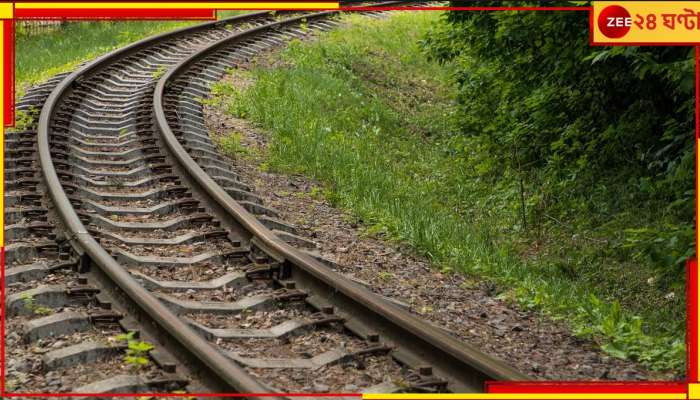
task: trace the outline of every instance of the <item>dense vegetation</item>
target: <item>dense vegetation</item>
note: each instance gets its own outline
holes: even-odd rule
[[[384,22],[351,16],[352,28],[325,33],[316,43],[292,43],[272,69],[262,66],[253,70],[254,85],[244,91],[225,83],[216,87],[217,98],[231,114],[255,120],[271,133],[266,166],[277,171],[303,173],[325,183],[327,199],[353,212],[371,234],[381,234],[410,244],[445,271],[459,271],[494,284],[499,296],[568,323],[576,334],[596,340],[608,354],[641,361],[651,369],[682,372],[684,360],[684,304],[682,258],[692,253],[693,222],[692,71],[688,48],[588,48],[586,13],[455,13],[403,12]]]
[[[458,62],[460,129],[465,143],[459,156],[467,158],[480,178],[500,181],[507,175],[523,183],[516,198],[521,195],[522,228],[537,228],[557,222],[549,217],[582,223],[591,228],[613,224],[618,216],[627,219],[626,213],[649,209],[653,214],[639,218],[640,225],[623,233],[630,251],[621,251],[621,256],[646,254],[658,270],[660,286],[682,282],[683,260],[694,253],[694,72],[694,49],[681,47],[622,47],[600,48],[588,46],[587,18],[581,12],[453,12],[446,15],[447,24],[440,24],[426,42],[431,55],[442,62]]]
[[[500,207],[513,213],[513,220],[528,238],[521,251],[537,259],[543,251],[558,251],[562,257],[552,265],[554,271],[593,282],[612,269],[629,269],[669,297],[683,298],[685,259],[695,254],[694,127],[694,50],[689,47],[589,47],[588,20],[583,12],[447,12],[444,24],[438,24],[424,43],[431,57],[457,66],[460,135],[455,140],[455,157],[468,166],[470,175],[501,188]],[[605,289],[610,300],[616,298],[634,308],[637,302],[652,310],[664,301],[656,297],[644,299],[649,293],[639,289],[639,285],[613,285]],[[658,328],[670,332],[683,330],[680,305],[674,307],[676,322],[663,319]],[[562,240],[564,234],[575,235],[577,240]],[[638,264],[648,265],[648,272]]]

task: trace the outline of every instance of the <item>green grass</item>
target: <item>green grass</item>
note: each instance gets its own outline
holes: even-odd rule
[[[252,13],[257,12],[263,10],[223,10],[221,11],[217,11],[217,19],[222,19],[239,15],[248,13]]]
[[[22,93],[28,85],[43,81],[55,74],[71,70],[84,61],[89,60],[117,48],[146,37],[198,23],[203,21],[92,21],[88,22],[68,22],[57,29],[35,34],[28,34],[19,29],[16,38],[16,83],[18,94]],[[234,10],[230,11],[221,11],[216,15],[220,19],[248,12],[244,11]]]
[[[91,59],[134,41],[162,32],[193,24],[193,21],[101,21],[97,22],[68,22],[63,27],[44,33],[29,35],[18,32],[16,43],[16,80],[18,87],[42,81],[54,74],[70,70],[83,61]]]
[[[456,271],[496,283],[501,297],[554,318],[565,320],[577,335],[594,339],[611,355],[638,360],[651,369],[683,373],[684,353],[683,292],[671,296],[646,281],[652,272],[643,262],[618,257],[620,241],[615,237],[599,239],[600,231],[590,232],[555,223],[535,233],[518,227],[517,187],[506,181],[494,184],[474,174],[473,165],[457,155],[470,151],[456,131],[454,89],[450,68],[427,61],[418,42],[439,18],[439,13],[400,13],[383,22],[356,16],[349,17],[351,28],[325,33],[317,43],[293,42],[281,55],[282,61],[275,69],[257,68],[252,72],[256,82],[246,91],[219,88],[218,95],[229,113],[254,120],[269,132],[270,138],[265,164],[275,171],[304,174],[325,183],[325,194],[334,204],[352,211],[367,227],[367,231],[409,244],[445,271]],[[646,217],[649,209],[618,220],[606,232],[618,230],[625,220],[633,225],[635,214]]]
[[[227,154],[235,158],[241,157],[245,157],[251,154],[254,150],[241,144],[241,139],[242,137],[240,133],[233,132],[228,135],[218,138],[217,142],[221,149]]]

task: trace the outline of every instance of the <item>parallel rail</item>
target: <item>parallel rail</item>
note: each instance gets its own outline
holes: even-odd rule
[[[295,371],[327,371],[350,360],[385,366],[406,381],[402,384],[369,381],[363,391],[481,391],[486,380],[528,380],[526,376],[359,286],[288,243],[269,227],[270,223],[284,230],[285,223],[264,216],[274,215],[229,171],[203,130],[203,116],[192,96],[206,97],[209,84],[222,77],[225,70],[263,50],[282,44],[288,38],[306,36],[308,30],[329,29],[336,23],[328,20],[335,12],[277,13],[262,12],[195,26],[142,40],[85,64],[61,80],[49,94],[38,118],[37,152],[43,180],[60,233],[80,259],[80,268],[90,270],[99,284],[165,349],[197,380],[188,390],[258,393],[304,389],[299,382],[310,378]],[[325,335],[322,340],[342,340],[343,349],[332,349],[308,359],[241,356],[241,348],[262,338],[303,336],[309,332]],[[233,316],[277,306],[287,320],[273,329],[289,328],[282,334],[272,334],[269,330],[210,328],[197,319],[201,315]],[[155,278],[142,271],[203,268],[227,267],[224,276],[204,281]],[[269,372],[287,373],[288,387],[274,387],[263,381]],[[235,301],[204,301],[212,290],[232,290]],[[178,257],[176,241],[201,250],[193,257]],[[247,296],[244,292],[253,282],[258,295]],[[185,289],[195,300],[183,300]],[[234,350],[221,343],[235,342]],[[234,277],[221,286],[223,277]]]
[[[406,311],[380,298],[367,289],[331,270],[319,261],[293,247],[281,239],[242,206],[201,168],[182,145],[172,130],[166,117],[164,96],[168,85],[199,60],[264,29],[257,28],[218,41],[185,59],[168,71],[159,81],[155,89],[153,105],[159,131],[182,171],[188,174],[193,185],[207,197],[207,203],[217,205],[240,226],[237,230],[248,234],[245,239],[254,241],[283,263],[291,267],[279,278],[286,279],[292,278],[340,309],[351,315],[368,330],[375,329],[401,348],[400,361],[418,369],[420,365],[431,365],[438,375],[446,378],[450,383],[450,389],[457,392],[480,391],[486,380],[526,380],[525,376],[504,363],[486,355],[472,346],[457,340],[440,329],[428,324]],[[315,18],[322,18],[327,14],[315,14]]]
[[[218,352],[139,283],[104,249],[86,229],[68,197],[58,176],[52,157],[49,139],[50,135],[51,118],[56,113],[57,105],[76,81],[100,68],[148,46],[186,34],[190,34],[231,23],[242,23],[266,14],[265,12],[238,16],[220,21],[188,27],[142,40],[104,55],[76,70],[68,76],[51,92],[40,114],[38,126],[38,151],[44,180],[57,214],[63,224],[69,240],[78,254],[89,259],[91,264],[99,268],[134,304],[140,308],[140,312],[153,319],[159,327],[161,335],[171,336],[183,350],[192,354],[188,358],[200,361],[212,373],[219,378],[220,384],[225,390],[246,393],[262,393],[270,391],[249,375],[238,365]]]

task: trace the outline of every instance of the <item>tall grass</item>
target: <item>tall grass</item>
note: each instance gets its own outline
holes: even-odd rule
[[[599,340],[604,350],[615,356],[639,360],[652,369],[681,371],[684,360],[683,319],[674,303],[661,303],[660,307],[620,306],[619,295],[635,291],[627,264],[601,272],[595,263],[588,264],[583,256],[616,263],[597,250],[595,243],[583,244],[587,251],[569,256],[581,258],[581,274],[573,276],[565,269],[554,266],[556,255],[544,255],[534,260],[521,256],[514,243],[518,241],[517,212],[507,207],[518,189],[505,184],[493,184],[470,175],[472,170],[458,154],[464,154],[463,143],[454,120],[454,92],[449,67],[427,61],[418,42],[440,18],[435,12],[401,13],[385,21],[375,21],[356,16],[348,18],[353,27],[324,34],[318,42],[307,43],[293,42],[282,55],[281,68],[253,70],[255,84],[244,93],[226,89],[229,112],[250,118],[271,132],[267,164],[277,171],[302,173],[326,183],[328,199],[352,211],[374,232],[386,232],[390,237],[408,243],[445,271],[459,271],[498,283],[502,297],[560,319],[565,319],[577,334]],[[644,265],[639,265],[631,273],[644,276]]]

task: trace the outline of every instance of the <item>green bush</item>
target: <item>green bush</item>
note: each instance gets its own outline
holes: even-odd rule
[[[613,233],[600,230],[606,226],[625,236],[615,245],[622,257],[645,255],[663,278],[659,282],[668,285],[682,285],[684,259],[694,254],[694,57],[692,47],[591,47],[588,41],[588,14],[584,12],[500,12],[450,12],[445,14],[445,23],[436,24],[424,42],[427,53],[437,61],[459,65],[455,73],[459,88],[459,139],[463,157],[470,160],[475,174],[495,182],[510,181],[517,190],[507,201],[524,225],[541,229],[559,223],[570,224],[577,230],[595,229],[607,236]],[[519,5],[533,5],[533,2],[508,2]],[[641,210],[636,218],[628,214]]]

